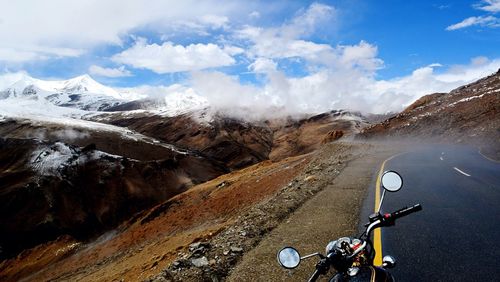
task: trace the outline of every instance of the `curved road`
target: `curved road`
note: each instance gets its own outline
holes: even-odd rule
[[[403,176],[404,184],[402,190],[396,193],[387,193],[381,210],[385,212],[391,212],[402,207],[420,203],[423,207],[423,211],[408,216],[397,221],[395,226],[381,229],[381,246],[383,255],[391,254],[397,259],[397,266],[391,271],[399,281],[500,281],[500,163],[486,159],[475,148],[463,146],[439,146],[439,145],[398,155],[387,161],[384,170],[396,170]],[[368,213],[373,212],[375,192],[371,191],[363,212],[362,219],[363,224]]]

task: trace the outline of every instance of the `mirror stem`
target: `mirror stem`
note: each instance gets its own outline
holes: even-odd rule
[[[380,212],[382,204],[384,199],[385,193],[386,192],[384,188],[382,194],[379,204],[379,208],[378,206],[377,212]]]
[[[319,252],[315,252],[317,253],[310,254],[300,258],[300,260],[302,260],[315,256],[320,256],[321,258],[321,254]]]

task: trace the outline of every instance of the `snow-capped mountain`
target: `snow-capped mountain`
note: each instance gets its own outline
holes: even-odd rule
[[[206,107],[208,106],[208,101],[195,93],[185,92],[166,91],[164,96],[160,96],[156,93],[154,98],[148,98],[148,95],[128,89],[116,89],[103,85],[96,81],[86,74],[67,80],[53,81],[37,79],[25,74],[21,74],[19,80],[4,89],[0,89],[0,108],[10,106],[13,104],[22,104],[25,109],[32,108],[33,112],[39,112],[46,108],[51,115],[49,109],[53,110],[52,105],[72,109],[70,108],[86,111],[120,111],[141,110],[150,111],[156,114],[171,116]],[[68,112],[62,109],[54,112]],[[72,116],[82,115],[79,112]]]
[[[124,111],[145,110],[158,115],[167,116],[174,116],[188,112],[203,109],[209,107],[209,103],[207,99],[191,92],[175,92],[166,94],[164,97],[158,98],[149,98],[138,100],[136,100],[113,107],[108,108],[106,111]]]
[[[68,80],[58,81],[46,81],[33,78],[27,75],[23,75],[23,77],[6,89],[0,92],[0,99],[7,99],[12,98],[37,100],[42,102],[47,101],[52,104],[58,106],[74,108],[89,111],[101,111],[114,106],[128,102],[119,92],[109,87],[107,87],[95,81],[88,75],[79,76]]]

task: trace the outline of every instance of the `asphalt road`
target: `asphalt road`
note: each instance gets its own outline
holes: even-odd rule
[[[397,259],[397,266],[391,271],[398,281],[500,281],[500,164],[484,158],[475,148],[462,146],[433,146],[395,156],[385,164],[385,170],[394,170],[399,172],[404,180],[403,188],[397,193],[387,193],[382,208],[382,212],[389,212],[418,203],[422,204],[423,210],[398,220],[395,226],[382,229],[381,242],[383,255],[391,254]],[[375,194],[372,190],[365,204],[362,221],[366,220],[366,214],[373,211]]]

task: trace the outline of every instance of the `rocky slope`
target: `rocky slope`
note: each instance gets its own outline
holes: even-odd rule
[[[140,115],[120,112],[110,121],[118,126],[71,118],[38,116],[23,118],[17,117],[0,119],[0,135],[3,139],[0,149],[2,156],[1,176],[2,181],[0,201],[5,209],[0,219],[4,223],[0,240],[3,257],[9,257],[26,248],[66,235],[85,241],[115,227],[133,214],[163,201],[199,183],[204,182],[232,170],[240,169],[271,158],[275,161],[313,151],[322,143],[331,141],[354,132],[363,124],[362,118],[346,112],[335,111],[299,120],[288,119],[251,123],[218,115],[209,121],[194,118],[194,113],[170,117],[155,115]]]
[[[122,280],[127,281],[141,281],[162,272],[157,278],[162,279],[175,276],[179,279],[198,280],[211,277],[224,277],[245,251],[259,242],[264,235],[275,227],[307,199],[325,187],[326,183],[337,175],[353,156],[354,151],[352,146],[332,143],[319,155],[310,154],[289,158],[276,162],[266,161],[220,177],[197,186],[133,217],[116,229],[91,242],[83,242],[65,237],[42,245],[22,253],[18,256],[0,263],[0,279],[9,281],[22,279],[26,281],[65,281],[69,280],[100,281]]]
[[[0,280],[15,280],[29,277],[33,272],[48,271],[47,276],[35,275],[35,281],[42,277],[57,278],[62,274],[52,268],[55,263],[95,267],[95,261],[123,255],[116,247],[132,250],[138,241],[152,249],[144,240],[138,240],[138,236],[148,240],[167,234],[175,237],[176,232],[199,228],[208,222],[217,221],[209,229],[227,225],[237,214],[268,197],[298,173],[308,157],[288,158],[314,151],[321,145],[358,132],[366,124],[362,116],[344,111],[334,111],[319,115],[256,121],[247,121],[230,117],[209,107],[206,101],[195,95],[169,95],[165,98],[133,100],[132,93],[121,93],[95,82],[91,77],[85,75],[65,81],[43,81],[26,76],[0,93],[0,258],[5,259],[0,264]],[[191,192],[190,188],[232,171],[242,170],[241,174],[231,175]],[[87,262],[74,257],[68,261],[63,259],[84,248],[93,254]],[[159,245],[182,247],[187,239],[180,239],[182,245],[165,239]],[[149,227],[157,232],[144,232],[144,226],[149,222],[157,222]],[[113,239],[118,232],[130,234]],[[93,249],[96,244],[104,244],[103,249]],[[62,268],[71,273],[78,270],[72,268]],[[134,250],[144,257],[148,252]],[[164,203],[152,210],[147,209],[160,203]],[[167,218],[155,219],[166,213]],[[260,180],[262,185],[253,188]]]
[[[228,117],[220,113],[211,113],[209,108],[172,117],[153,115],[139,114],[135,116],[119,113],[97,116],[92,119],[119,126],[127,127],[136,131],[182,148],[197,151],[209,157],[222,162],[232,169],[238,169],[267,159],[280,160],[288,157],[311,152],[319,147],[322,143],[336,140],[343,136],[352,136],[367,124],[361,115],[343,111],[332,111],[327,113],[296,118],[289,117],[280,119],[256,121],[251,122]]]
[[[191,186],[211,179],[225,172],[224,167],[212,164],[201,158],[187,154],[171,152],[169,157],[154,161],[143,161],[106,153],[95,149],[92,144],[82,148],[59,142],[52,143],[27,139],[0,138],[0,223],[0,244],[3,257],[8,257],[24,249],[49,240],[53,240],[62,235],[67,234],[79,240],[87,240],[117,225],[135,213],[158,203],[184,191]]]
[[[467,85],[458,88],[448,93],[437,93],[425,96],[415,102],[402,112],[382,122],[364,129],[360,137],[369,138],[407,138],[423,140],[441,141],[455,143],[467,143],[487,148],[500,156],[500,111],[500,69],[497,73]]]

